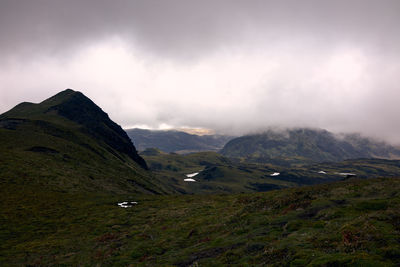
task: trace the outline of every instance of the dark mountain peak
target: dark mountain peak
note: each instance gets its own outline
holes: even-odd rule
[[[67,89],[45,100],[38,104],[26,103],[21,103],[7,113],[3,114],[0,118],[17,118],[39,120],[51,120],[52,123],[57,123],[60,116],[81,126],[80,131],[107,145],[107,149],[116,156],[123,160],[117,153],[124,153],[130,157],[142,167],[147,169],[146,163],[138,154],[132,142],[123,129],[109,118],[108,114],[82,93],[71,89]]]
[[[125,153],[138,163],[138,164],[147,170],[147,166],[145,162],[138,154],[132,142],[123,129],[109,118],[108,114],[106,113],[90,99],[80,92],[75,91],[71,89],[67,89],[41,103],[59,103],[48,108],[48,112],[55,111],[60,115],[85,127],[82,130],[94,137],[103,141],[112,148],[119,152]]]
[[[82,94],[81,92],[73,90],[73,89],[68,88],[60,92],[46,100],[45,101],[52,99],[56,99],[65,98],[75,94]]]
[[[7,112],[1,115],[1,117],[13,117],[18,118],[22,117],[26,118],[28,117],[36,120],[38,116],[42,117],[43,114],[45,114],[54,109],[54,107],[60,105],[69,101],[72,99],[81,99],[81,102],[92,103],[94,106],[94,103],[80,92],[75,91],[71,89],[67,89],[62,91],[55,95],[45,100],[38,104],[34,103],[27,102],[23,102],[17,105],[13,108]]]
[[[70,89],[67,89],[48,99],[42,102],[40,105],[44,105],[49,108],[45,112],[56,111],[60,115],[67,118],[72,121],[87,126],[92,126],[95,124],[110,120],[107,114],[91,100],[83,94],[81,92],[77,92]]]
[[[69,104],[67,105],[72,105],[76,108],[77,103],[78,104],[83,105],[82,108],[88,108],[88,106],[91,106],[91,108],[100,109],[96,104],[82,93],[78,91],[75,91],[71,89],[67,89],[63,91],[62,91],[40,103],[39,105],[44,106],[50,109],[55,106]]]

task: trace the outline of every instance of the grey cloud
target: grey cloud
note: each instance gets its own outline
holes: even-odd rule
[[[314,38],[328,45],[332,42],[353,41],[371,43],[389,49],[396,49],[399,39],[398,32],[400,4],[397,0],[373,1],[369,0],[343,1],[255,1],[189,1],[179,0],[159,1],[155,0],[139,1],[120,0],[112,1],[101,0],[97,1],[82,0],[78,1],[47,0],[25,1],[3,0],[0,5],[0,14],[1,50],[9,52],[24,51],[28,54],[37,51],[45,53],[56,53],[113,35],[119,35],[137,44],[150,53],[155,53],[177,57],[182,56],[194,56],[222,46],[251,42],[255,40],[269,43],[278,40],[285,42],[293,41],[293,37]]]
[[[303,0],[274,1],[258,0],[249,1],[225,0],[202,1],[176,0],[148,0],[144,1],[122,0],[69,0],[1,0],[0,8],[0,112],[4,112],[18,101],[37,101],[67,87],[81,90],[96,101],[122,125],[145,124],[156,126],[165,123],[177,126],[209,127],[224,132],[245,133],[273,125],[321,127],[337,131],[359,131],[400,143],[400,122],[397,115],[400,111],[397,102],[399,96],[398,78],[400,74],[400,0]],[[121,39],[124,46],[123,52],[111,52],[114,48],[119,51],[119,46],[109,41],[113,38]],[[98,44],[106,44],[107,49],[91,54]]]

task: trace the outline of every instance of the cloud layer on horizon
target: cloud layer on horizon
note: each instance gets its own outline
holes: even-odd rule
[[[0,113],[23,101],[38,102],[66,88],[72,88],[83,92],[109,113],[111,118],[124,126],[145,125],[156,128],[163,125],[212,128],[219,132],[240,134],[262,130],[270,126],[289,127],[319,127],[338,132],[358,132],[399,143],[400,114],[398,77],[400,77],[400,1],[382,1],[362,0],[344,1],[171,1],[63,1],[59,0],[13,1],[4,0],[0,4],[0,82]]]

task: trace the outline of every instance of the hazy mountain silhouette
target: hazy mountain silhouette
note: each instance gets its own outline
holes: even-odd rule
[[[365,158],[377,158],[396,159],[400,158],[400,150],[386,143],[373,140],[356,134],[336,135],[325,130],[301,128],[303,129],[292,129],[280,132],[271,130],[263,133],[239,137],[229,141],[220,152],[227,157],[240,158],[250,161],[257,162],[276,162],[274,161],[311,162],[339,161],[348,159]]]
[[[197,135],[175,130],[150,130],[134,128],[135,129],[127,129],[126,131],[129,137],[133,139],[138,150],[142,151],[148,148],[156,148],[166,152],[187,153],[191,152],[208,151],[219,151],[227,142],[233,138],[232,136],[220,135]]]

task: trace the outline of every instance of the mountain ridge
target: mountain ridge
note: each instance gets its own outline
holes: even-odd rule
[[[400,159],[400,150],[386,143],[366,138],[356,134],[349,134],[338,136],[326,130],[321,129],[301,128],[296,128],[279,132],[270,130],[262,133],[242,136],[231,140],[219,152],[225,156],[235,158],[241,158],[248,161],[257,162],[285,161],[290,162],[324,162],[339,161],[348,159],[363,158],[375,158]]]
[[[159,180],[148,171],[147,165],[143,158],[139,156],[131,140],[119,125],[112,121],[104,111],[82,93],[67,89],[37,104],[25,102],[0,115],[0,154],[3,168],[0,173],[0,182],[6,187],[18,184],[26,186],[40,186],[50,190],[73,191],[92,191],[122,193],[134,192],[163,194],[176,191],[165,182]]]
[[[45,114],[51,114],[54,112],[63,117],[82,126],[82,131],[94,137],[103,141],[112,148],[128,155],[144,169],[148,169],[146,163],[138,154],[131,140],[123,129],[109,118],[108,114],[106,113],[92,101],[80,92],[71,89],[67,89],[37,104],[26,102],[19,104],[9,111],[1,115],[0,118],[11,118],[26,117],[27,110],[34,108],[37,110],[33,112],[34,117]]]
[[[134,140],[139,151],[143,151],[149,148],[157,148],[164,152],[170,153],[171,152],[183,154],[194,152],[207,151],[218,151],[224,146],[227,141],[233,138],[232,136],[222,135],[199,135],[191,134],[178,130],[151,130],[136,128],[131,129],[126,129],[128,136]]]

